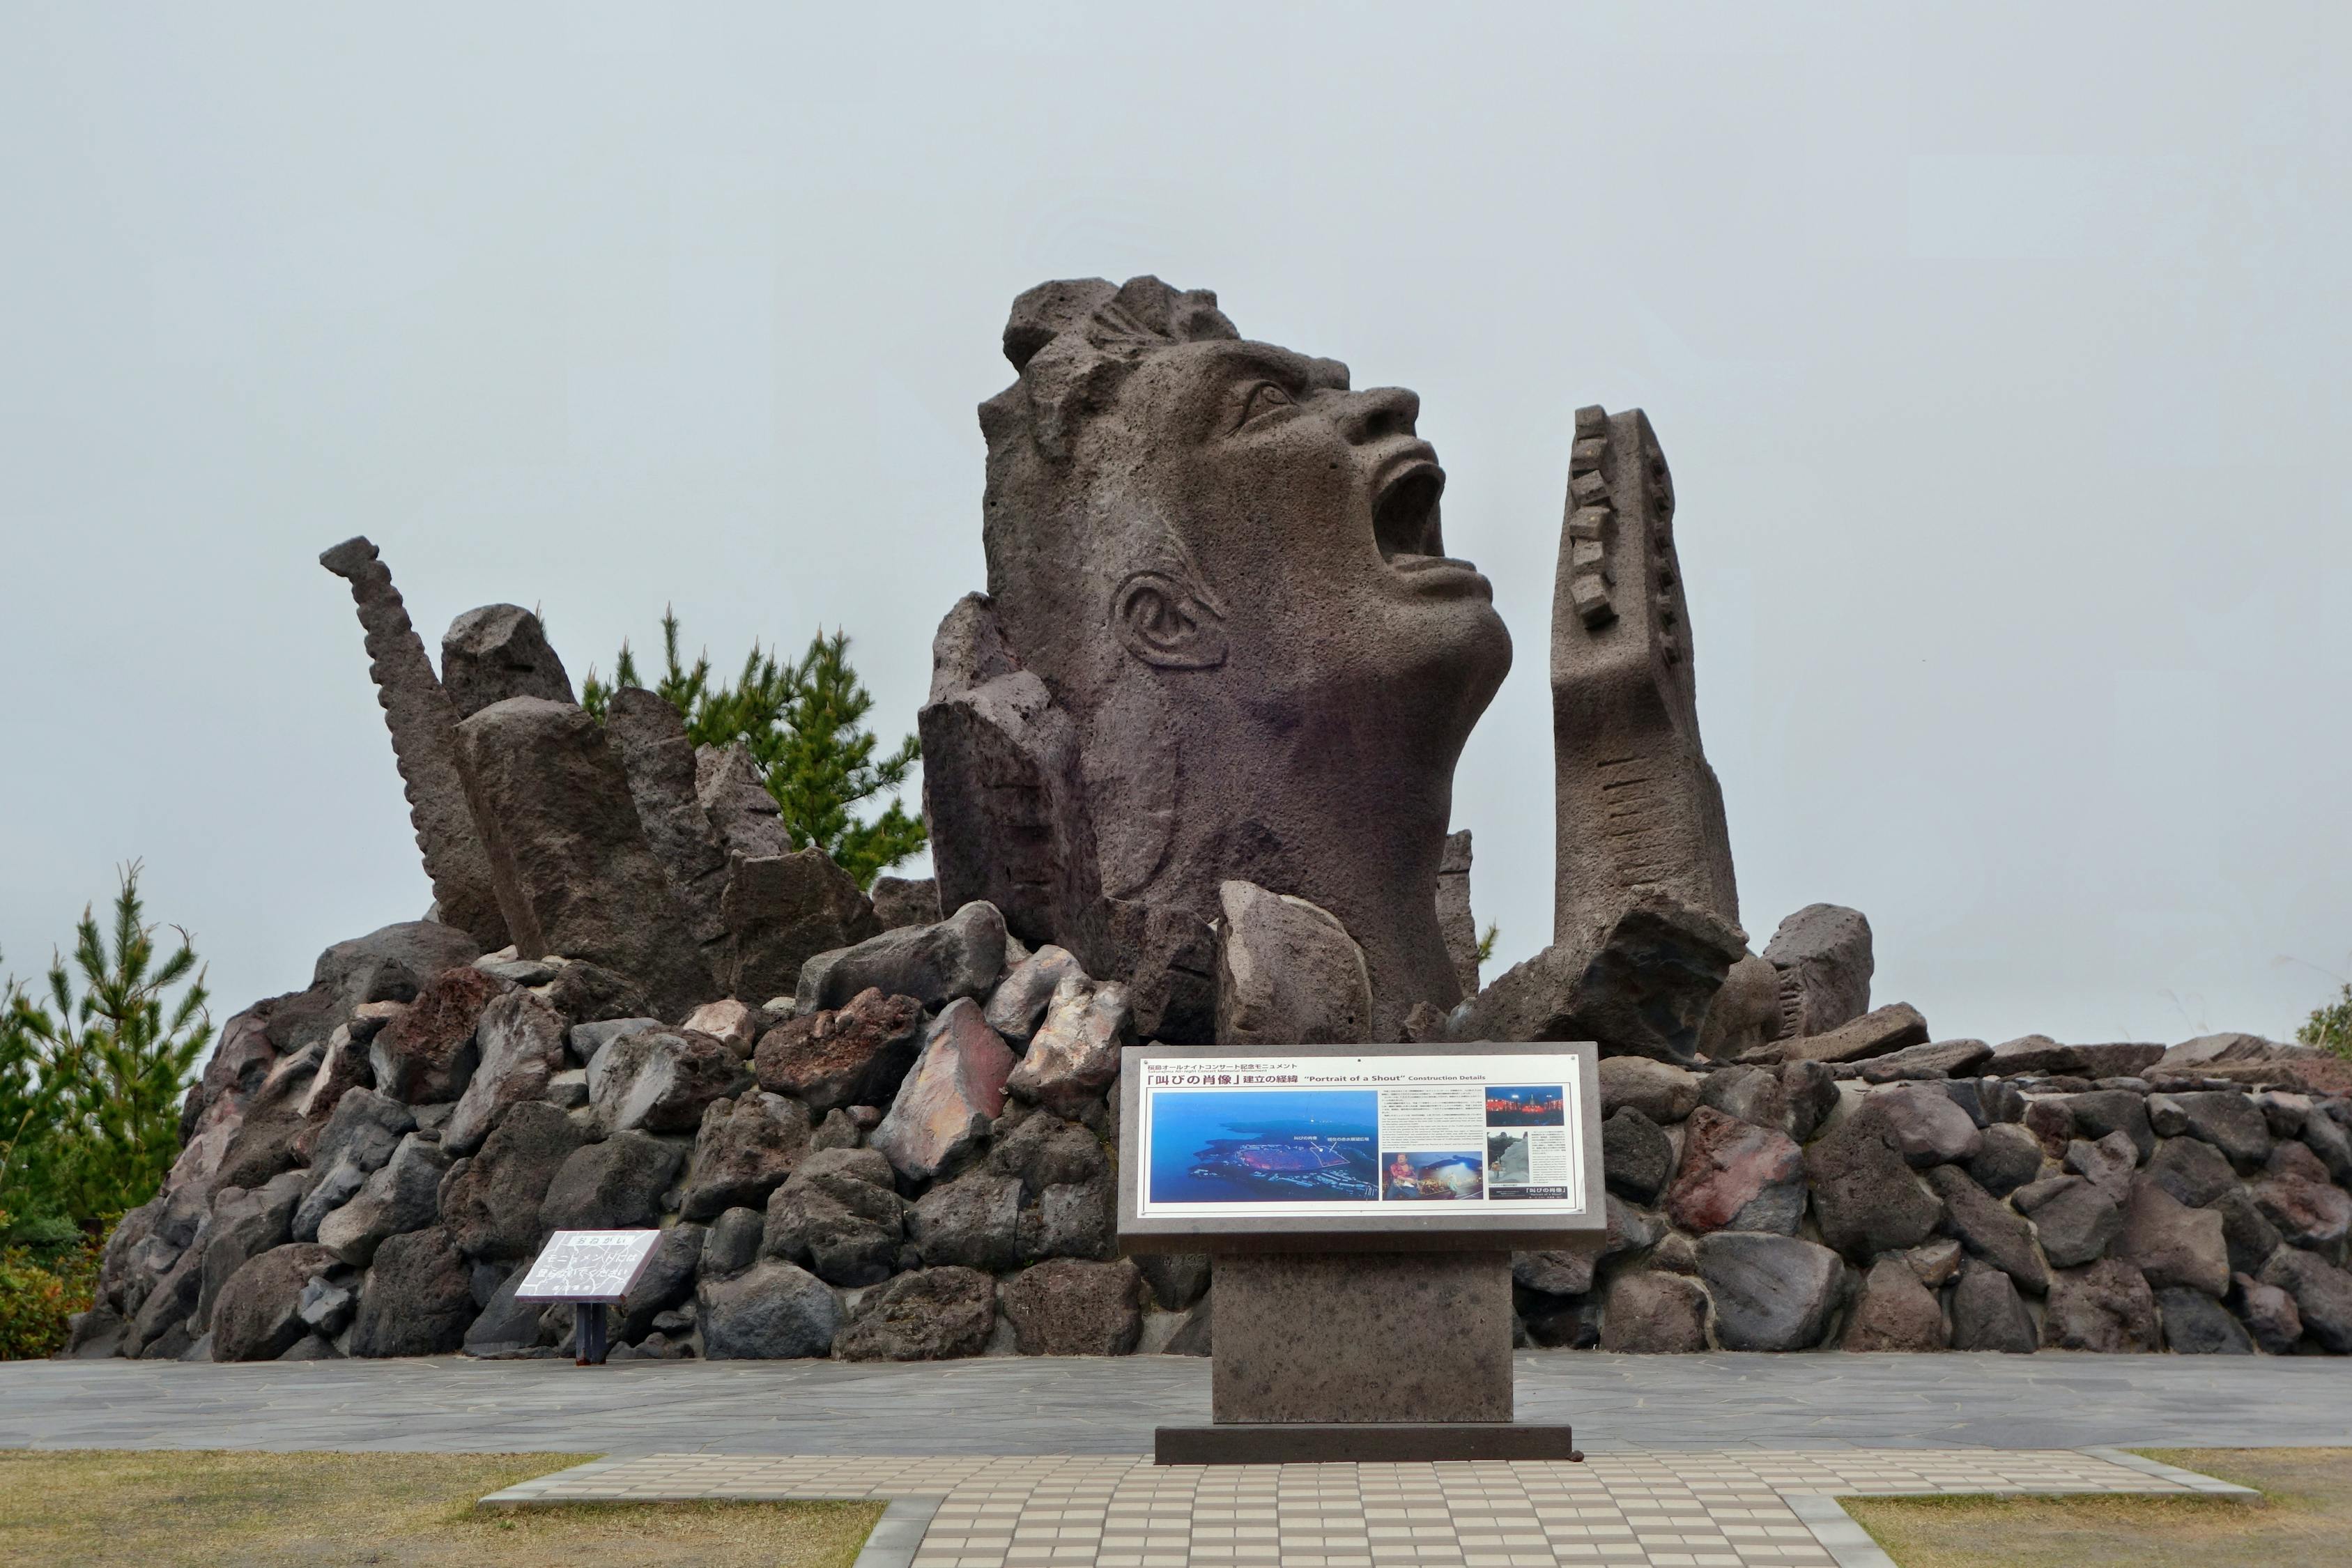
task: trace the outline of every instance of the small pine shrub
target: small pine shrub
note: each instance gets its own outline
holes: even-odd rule
[[[2345,984],[2337,1000],[2314,1010],[2297,1033],[2298,1042],[2328,1051],[2338,1057],[2352,1060],[2352,984]]]
[[[817,634],[797,663],[782,663],[755,642],[732,685],[716,681],[707,652],[688,666],[681,658],[678,619],[667,609],[662,617],[664,665],[650,687],[680,712],[692,744],[742,745],[759,769],[793,848],[820,847],[863,888],[870,889],[877,875],[920,852],[928,842],[924,821],[895,798],[920,758],[918,738],[908,734],[887,753],[864,721],[874,702],[846,658],[850,642],[845,633]],[[583,689],[583,706],[602,723],[614,690],[646,685],[633,650],[625,640],[609,685],[592,668]],[[856,816],[856,809],[878,797],[888,804],[870,819]]]

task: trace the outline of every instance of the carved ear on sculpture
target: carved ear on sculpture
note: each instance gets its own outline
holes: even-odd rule
[[[1134,572],[1122,581],[1113,595],[1111,612],[1114,632],[1129,653],[1152,667],[1181,669],[1210,668],[1222,665],[1227,657],[1227,640],[1222,626],[1223,614],[1195,584],[1178,574],[1155,567]]]

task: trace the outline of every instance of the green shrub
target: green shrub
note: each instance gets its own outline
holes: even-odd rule
[[[93,1305],[100,1257],[99,1243],[69,1226],[70,1244],[45,1248],[13,1245],[0,1247],[0,1361],[48,1357],[67,1343],[69,1317]],[[0,1211],[0,1232],[24,1228],[21,1222],[12,1223],[5,1211]]]
[[[2352,1059],[2352,984],[2345,984],[2336,1001],[2315,1009],[2297,1032],[2298,1042],[2326,1050],[2336,1056]]]
[[[876,797],[897,794],[919,759],[919,740],[908,734],[894,752],[877,758],[878,739],[862,722],[874,703],[847,660],[846,634],[816,635],[798,664],[782,665],[754,643],[733,685],[713,684],[707,652],[688,667],[679,658],[679,622],[666,609],[662,621],[666,668],[651,688],[678,710],[694,745],[742,743],[761,771],[793,847],[818,847],[866,889],[877,874],[921,851],[927,841],[925,824],[895,799],[870,822],[854,816],[852,809]],[[583,688],[583,705],[601,721],[614,690],[645,685],[633,651],[625,640],[617,658],[614,682],[606,686],[592,668]]]

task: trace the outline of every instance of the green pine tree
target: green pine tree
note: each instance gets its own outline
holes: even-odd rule
[[[895,799],[872,821],[859,821],[850,808],[902,788],[920,755],[918,737],[906,734],[894,752],[877,759],[877,738],[862,722],[874,702],[847,661],[848,637],[838,630],[829,637],[819,632],[792,674],[779,748],[765,777],[794,846],[817,845],[866,889],[881,871],[921,851],[927,841],[925,825]]]
[[[87,906],[78,925],[70,971],[64,957],[52,962],[44,998],[10,981],[0,1031],[0,1204],[18,1224],[61,1218],[91,1231],[152,1196],[179,1152],[179,1111],[187,1083],[213,1033],[204,978],[187,932],[179,931],[177,949],[162,957],[154,927],[144,922],[137,862],[124,868],[109,933]]]
[[[861,820],[853,808],[901,790],[920,756],[917,737],[906,735],[893,752],[877,758],[879,739],[863,723],[874,702],[849,662],[846,633],[817,634],[798,663],[784,666],[755,642],[732,684],[714,684],[707,651],[688,666],[681,659],[679,621],[667,607],[663,618],[663,671],[650,688],[678,710],[693,745],[741,743],[760,770],[794,847],[818,847],[866,889],[879,873],[919,852],[927,842],[924,824],[894,798],[872,820]],[[633,650],[625,640],[609,686],[592,669],[583,686],[583,706],[602,722],[614,690],[646,685]]]

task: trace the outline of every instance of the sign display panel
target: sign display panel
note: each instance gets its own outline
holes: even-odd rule
[[[1203,1234],[1298,1231],[1588,1229],[1599,1221],[1592,1047],[1472,1046],[1442,1052],[1413,1047],[1307,1047],[1244,1052],[1136,1048],[1125,1062],[1122,1231]]]
[[[659,1230],[556,1231],[543,1247],[515,1294],[518,1300],[611,1303],[620,1301],[645,1269],[662,1234]]]

